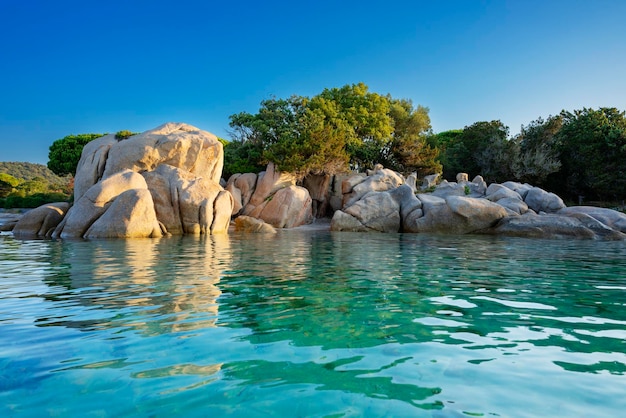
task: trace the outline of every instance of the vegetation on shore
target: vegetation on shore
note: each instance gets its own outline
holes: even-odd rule
[[[257,113],[242,112],[230,116],[230,140],[219,139],[224,145],[224,178],[236,173],[261,172],[271,160],[280,170],[294,173],[301,178],[309,174],[333,174],[350,170],[364,171],[378,163],[404,174],[416,172],[418,177],[441,172],[445,179],[454,180],[457,172],[467,172],[472,177],[480,173],[488,183],[512,180],[529,183],[557,193],[571,202],[606,201],[622,203],[626,196],[626,113],[615,108],[585,108],[537,119],[522,127],[519,134],[510,136],[508,127],[498,120],[477,122],[464,128],[437,133],[432,131],[427,108],[407,100],[371,92],[365,84],[360,83],[324,90],[314,97],[294,96],[287,98],[273,98],[262,101]],[[83,147],[92,140],[105,134],[92,133],[67,136],[51,143],[48,168],[62,180],[49,180],[44,176],[31,176],[45,166],[6,169],[2,164],[29,164],[25,163],[0,163],[0,206],[15,207],[19,199],[42,194],[60,193],[69,198],[71,185]],[[121,141],[135,134],[129,131],[119,131],[115,137]]]
[[[0,162],[0,208],[34,208],[46,203],[62,201],[67,201],[71,198],[73,186],[73,178],[69,176],[58,176],[44,165],[25,162]]]

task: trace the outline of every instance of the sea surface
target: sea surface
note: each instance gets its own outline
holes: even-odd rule
[[[275,235],[237,235],[131,240],[19,240],[6,233],[0,235],[0,417],[226,417],[618,417],[626,412],[626,244],[621,242],[561,241],[475,236],[339,233],[317,230],[284,230]]]

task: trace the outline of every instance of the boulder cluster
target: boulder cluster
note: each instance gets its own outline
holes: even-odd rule
[[[219,183],[223,166],[223,147],[215,135],[183,123],[168,123],[154,129],[123,139],[107,135],[89,142],[84,148],[76,172],[74,188],[74,204],[60,203],[45,205],[29,212],[20,219],[13,229],[14,235],[62,238],[108,238],[159,237],[172,234],[210,234],[226,232],[229,227],[234,199]]]
[[[234,219],[234,230],[246,232],[276,233],[275,228],[292,228],[309,223],[315,218],[332,214],[330,230],[339,231],[465,234],[474,233],[529,237],[626,240],[626,214],[610,209],[582,206],[566,207],[561,198],[540,188],[515,182],[488,185],[480,175],[469,181],[467,174],[459,173],[455,182],[439,181],[438,175],[426,176],[418,189],[416,174],[405,177],[379,165],[366,173],[331,176],[326,175],[308,176],[299,186],[294,175],[279,172],[271,162],[262,173],[235,174],[226,181],[221,179],[223,164],[223,145],[213,134],[183,123],[169,123],[125,139],[109,134],[90,142],[84,147],[75,177],[74,203],[52,203],[30,211],[12,225],[14,235],[62,238],[110,238],[155,237],[185,234],[213,234],[226,232]]]
[[[615,210],[584,206],[566,207],[561,198],[540,188],[515,182],[487,185],[481,176],[475,177],[471,182],[467,180],[467,174],[461,173],[457,176],[457,182],[444,181],[435,186],[433,177],[425,179],[423,189],[433,189],[430,193],[416,189],[414,181],[404,181],[399,174],[379,166],[366,176],[354,176],[343,181],[342,187],[344,207],[335,212],[330,227],[332,231],[360,231],[462,234],[472,233],[493,234],[512,236],[553,238],[575,238],[621,240],[626,239],[626,215]]]

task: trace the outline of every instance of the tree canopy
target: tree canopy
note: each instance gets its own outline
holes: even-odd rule
[[[372,168],[377,162],[400,171],[420,170],[425,171],[440,171],[441,167],[435,160],[438,151],[426,143],[426,134],[431,130],[428,109],[420,106],[415,109],[409,100],[398,100],[370,92],[365,84],[359,83],[338,88],[326,89],[314,97],[293,96],[288,99],[271,99],[262,101],[258,114],[243,112],[230,116],[232,143],[225,148],[225,156],[236,156],[238,160],[225,162],[228,174],[233,174],[236,167],[248,165],[260,169],[269,161],[274,162],[281,171],[288,171],[303,176],[309,173],[326,173],[331,174],[346,170]]]
[[[53,142],[49,150],[49,155],[48,168],[58,175],[63,176],[68,174],[75,175],[77,166],[84,146],[89,142],[106,134],[91,133],[87,134],[69,135]]]

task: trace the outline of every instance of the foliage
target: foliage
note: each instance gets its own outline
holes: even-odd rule
[[[444,161],[448,164],[444,166],[444,177],[452,179],[460,172],[465,172],[473,176],[481,174],[487,182],[504,181],[511,175],[510,163],[515,151],[508,139],[508,128],[498,120],[488,122],[478,122],[466,127],[459,133],[450,132],[445,136],[437,140],[446,140]]]
[[[235,172],[256,171],[270,161],[274,162],[279,170],[291,172],[301,177],[310,173],[321,174],[331,174],[352,169],[370,168],[379,162],[390,168],[402,171],[438,172],[442,169],[436,161],[437,151],[425,142],[425,133],[431,131],[427,108],[419,106],[415,109],[409,100],[399,100],[369,92],[366,84],[360,83],[326,90],[312,98],[293,96],[288,99],[271,99],[262,101],[259,112],[255,114],[244,112],[230,116],[231,136],[233,141],[225,147],[225,174],[229,175]]]
[[[28,195],[12,194],[4,198],[0,198],[0,207],[8,209],[11,208],[35,208],[48,203],[67,201],[69,196],[63,193],[45,192],[47,193],[37,193]]]
[[[561,169],[555,179],[557,183],[565,186],[564,192],[571,196],[583,195],[588,198],[613,199],[623,199],[626,194],[626,117],[624,111],[620,111],[615,108],[601,108],[597,110],[584,108],[573,112],[562,111],[560,116],[562,120],[562,126],[557,135],[556,145],[562,165]]]
[[[118,131],[115,135],[115,138],[118,140],[123,140],[128,138],[132,136],[137,134],[138,133],[134,133],[128,130],[120,130],[122,131]]]
[[[61,139],[54,141],[49,150],[49,155],[48,168],[58,175],[62,176],[68,174],[75,175],[77,166],[84,146],[94,139],[103,136],[103,134],[92,133],[88,134],[69,135]]]
[[[515,179],[522,182],[526,182],[537,185],[543,185],[549,175],[556,172],[560,169],[561,164],[556,146],[556,141],[557,135],[562,126],[562,118],[559,116],[551,116],[546,120],[539,118],[526,126],[522,126],[520,134],[514,138],[515,155],[515,159],[512,163],[512,168]]]

